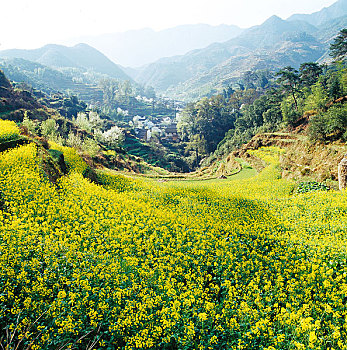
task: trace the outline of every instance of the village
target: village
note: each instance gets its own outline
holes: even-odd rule
[[[170,141],[174,142],[178,142],[179,138],[177,130],[177,115],[175,119],[170,117],[157,118],[142,116],[133,116],[133,120],[129,122],[129,125],[133,127],[136,135],[140,140],[149,142],[153,136]]]
[[[136,137],[142,141],[149,142],[154,137],[171,142],[178,142],[180,141],[177,129],[177,123],[180,117],[180,114],[185,107],[184,103],[163,98],[159,98],[159,102],[162,107],[160,111],[154,111],[154,106],[153,108],[153,113],[141,113],[141,110],[135,115],[128,110],[117,107],[117,113],[127,125],[131,129],[133,130]],[[148,99],[142,96],[136,96],[136,101],[141,101],[148,105],[153,106],[155,103],[154,99]]]

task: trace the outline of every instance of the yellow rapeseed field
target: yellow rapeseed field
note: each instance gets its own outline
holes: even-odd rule
[[[0,118],[0,142],[9,141],[15,139],[19,136],[19,130],[15,122],[7,120],[1,120]]]
[[[41,169],[37,146],[29,144],[0,154],[0,343],[4,349],[309,349],[347,349],[347,280],[346,251],[347,205],[346,194],[332,191],[294,195],[293,184],[280,178],[277,161],[280,150],[273,148],[256,152],[270,164],[262,173],[248,180],[219,180],[203,182],[159,182],[143,179],[134,180],[110,173],[99,174],[102,185],[92,183],[81,175],[86,165],[70,149],[61,149],[65,154],[70,152],[69,164],[70,172],[55,185],[51,184]]]

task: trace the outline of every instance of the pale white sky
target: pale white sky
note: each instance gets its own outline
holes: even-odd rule
[[[312,13],[332,4],[337,0],[178,0],[61,0],[57,1],[49,0],[0,0],[1,15],[0,26],[0,50],[11,48],[35,48],[50,43],[64,44],[71,38],[87,35],[94,35],[106,33],[120,32],[148,27],[159,30],[183,24],[207,23],[213,25],[224,24],[234,24],[244,28],[259,24],[272,15],[277,15],[285,19],[294,13]]]

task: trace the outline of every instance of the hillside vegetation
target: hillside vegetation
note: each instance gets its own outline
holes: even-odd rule
[[[240,88],[236,90],[232,88],[224,89],[223,93],[188,104],[179,116],[178,127],[182,139],[185,143],[185,151],[190,157],[190,164],[196,167],[209,165],[213,161],[227,157],[229,153],[238,149],[257,134],[278,132],[300,134],[312,144],[319,142],[326,143],[346,141],[347,114],[346,110],[347,80],[346,65],[342,62],[325,65],[311,62],[301,64],[299,71],[290,66],[284,67],[273,76],[265,71],[247,72],[239,82]]]
[[[127,116],[117,114],[116,108],[119,103],[132,103],[135,112],[140,110],[145,111],[151,110],[154,116],[167,112],[171,112],[170,108],[160,100],[149,102],[139,101],[137,105],[132,101],[136,99],[132,93],[126,96],[122,93],[124,85],[120,82],[105,80],[105,89],[119,87],[118,93],[109,94],[105,102],[103,111],[89,108],[86,103],[80,100],[74,95],[66,95],[59,93],[48,95],[36,89],[28,89],[22,86],[14,87],[0,70],[0,119],[12,120],[21,125],[21,134],[37,139],[49,149],[48,141],[52,141],[62,146],[73,147],[86,157],[92,167],[104,166],[114,169],[139,173],[146,173],[157,174],[157,170],[162,173],[184,169],[190,170],[184,161],[177,153],[174,147],[169,149],[160,143],[145,144],[135,136],[134,130],[126,131],[117,125],[124,125],[124,120]]]

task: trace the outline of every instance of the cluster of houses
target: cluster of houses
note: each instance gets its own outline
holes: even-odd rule
[[[147,117],[143,116],[134,116],[131,123],[135,131],[136,136],[140,139],[146,141],[150,141],[153,136],[155,135],[160,138],[170,141],[179,141],[179,138],[177,130],[177,123],[173,119],[169,117],[157,118],[151,120]]]

